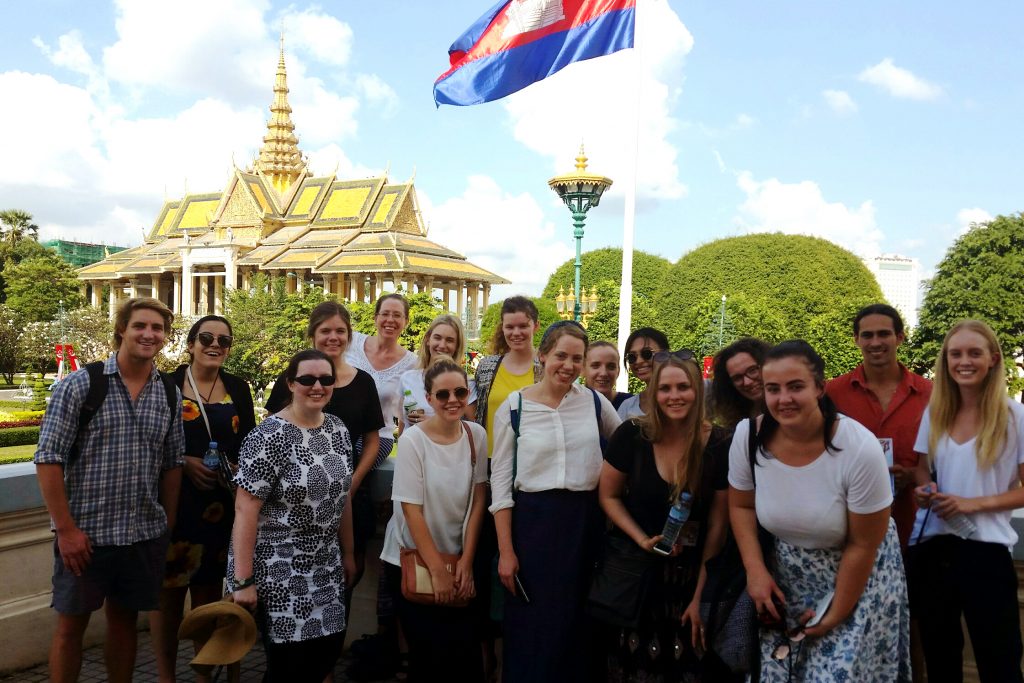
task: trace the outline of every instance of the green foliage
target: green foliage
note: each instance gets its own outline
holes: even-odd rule
[[[918,325],[911,343],[913,370],[923,373],[933,367],[945,335],[956,322],[965,318],[977,318],[989,324],[997,334],[1002,348],[1012,393],[1024,389],[1024,379],[1018,377],[1014,363],[1024,348],[1024,212],[1016,215],[997,217],[989,222],[974,226],[951,246],[927,285]]]
[[[479,351],[486,355],[492,353],[492,340],[496,329],[500,323],[500,313],[502,302],[498,301],[489,305],[483,315],[480,327],[480,346]],[[539,321],[539,326],[533,340],[534,348],[538,346],[544,331],[550,324],[560,320],[554,300],[543,297],[530,297],[538,309]]]
[[[24,445],[0,448],[0,465],[5,464],[11,464],[21,462],[32,462],[36,448],[36,444],[26,444]]]
[[[46,410],[47,385],[44,378],[41,374],[37,376],[32,384],[32,397],[28,403],[29,410],[33,411]]]
[[[616,285],[621,284],[622,248],[601,248],[581,254],[581,285],[587,289],[609,280]],[[633,259],[633,292],[649,300],[653,299],[671,265],[669,261],[661,257],[635,249]],[[560,285],[568,293],[569,286],[574,284],[574,258],[561,265],[552,273],[541,297],[552,300],[558,295]]]
[[[63,324],[64,334],[64,341],[73,345],[77,359],[81,365],[98,360],[105,360],[112,351],[113,326],[106,311],[100,308],[85,306],[65,315]]]
[[[14,376],[20,366],[18,355],[18,343],[21,336],[23,324],[20,315],[5,304],[0,304],[0,373],[8,384],[13,384]]]
[[[603,340],[617,345],[619,316],[620,288],[617,280],[608,279],[596,285],[599,301],[596,313],[589,320],[587,330],[590,341]],[[645,326],[659,327],[660,323],[657,310],[648,296],[633,290],[631,319],[633,329]]]
[[[59,335],[54,322],[32,322],[26,324],[18,340],[17,349],[19,365],[37,373],[56,371],[56,363],[54,346]]]
[[[23,239],[29,237],[34,240],[38,240],[38,225],[34,224],[32,215],[22,210],[16,209],[0,210],[0,224],[3,230],[3,241],[12,246]]]
[[[727,329],[723,330],[722,342],[719,346],[719,326],[722,291],[712,290],[699,299],[691,299],[688,306],[680,311],[680,318],[676,319],[678,332],[673,332],[671,323],[662,317],[673,348],[682,347],[693,349],[699,356],[712,355],[739,337],[748,336],[758,337],[770,343],[782,341],[791,335],[782,315],[769,300],[759,297],[752,297],[744,292],[727,295],[726,306]]]
[[[6,284],[6,294],[7,304],[27,321],[48,321],[57,318],[61,300],[65,310],[73,310],[84,304],[79,288],[79,284],[73,268],[56,254],[48,252],[42,255],[27,258],[18,262],[11,261],[4,266],[3,277]]]
[[[4,429],[0,429],[0,448],[33,444],[37,444],[39,438],[40,426],[27,426],[25,427],[15,427]]]

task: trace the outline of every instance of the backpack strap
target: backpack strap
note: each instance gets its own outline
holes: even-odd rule
[[[177,395],[177,388],[172,374],[160,371],[159,374],[163,384],[166,396],[170,417],[168,428],[169,429],[173,426],[175,418],[177,412],[180,412],[180,407]]]
[[[602,429],[602,408],[599,397],[596,391],[592,389],[590,389],[593,398],[597,423],[600,448],[603,454],[606,450],[608,443],[608,441],[603,434]]]
[[[518,407],[511,409],[510,416],[510,420],[514,433],[514,442],[512,468],[511,492],[514,500],[515,496],[515,481],[517,474],[518,441],[520,434],[520,424],[522,409],[522,397],[521,392],[518,392]]]
[[[89,424],[102,405],[108,392],[109,382],[103,371],[104,367],[104,361],[96,361],[85,365],[89,378],[89,388],[84,401],[80,408],[77,433],[81,434]]]

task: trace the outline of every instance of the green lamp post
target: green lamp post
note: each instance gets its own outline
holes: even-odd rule
[[[581,245],[584,234],[584,224],[586,215],[590,208],[598,206],[601,196],[612,184],[612,180],[606,177],[586,173],[587,159],[584,153],[584,148],[581,143],[579,154],[576,158],[576,172],[554,177],[548,181],[549,187],[556,192],[572,213],[574,228],[574,236],[576,241],[575,282],[574,292],[581,293]],[[573,315],[575,321],[582,322],[581,296],[575,296]]]

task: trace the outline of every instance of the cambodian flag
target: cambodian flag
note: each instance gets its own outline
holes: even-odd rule
[[[634,46],[636,0],[501,0],[453,43],[449,50],[451,68],[436,80],[433,91],[436,104],[471,105],[499,99],[553,74],[571,63],[605,55]]]

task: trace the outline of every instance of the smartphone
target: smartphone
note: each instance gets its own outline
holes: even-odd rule
[[[834,591],[831,591],[823,597],[813,608],[815,613],[813,617],[804,625],[804,628],[813,627],[819,623],[827,611],[830,606],[834,596]]]
[[[530,600],[528,596],[518,575],[519,574],[514,574],[514,582],[516,590],[516,594],[522,599],[524,603],[529,604]]]

